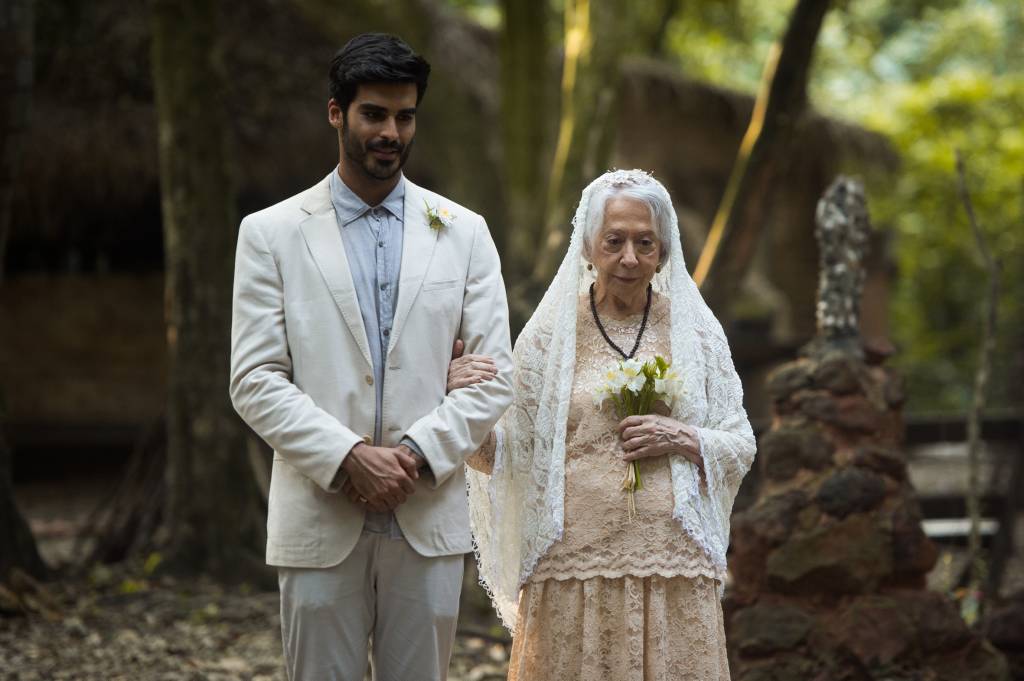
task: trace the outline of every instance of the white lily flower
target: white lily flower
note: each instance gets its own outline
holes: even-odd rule
[[[629,378],[623,371],[611,371],[607,377],[607,386],[611,392],[617,392],[627,385]]]
[[[621,363],[622,370],[628,377],[633,377],[641,373],[643,367],[642,363],[635,359],[627,359]]]
[[[639,393],[643,388],[646,382],[646,378],[643,374],[639,374],[628,379],[627,386],[632,392]]]

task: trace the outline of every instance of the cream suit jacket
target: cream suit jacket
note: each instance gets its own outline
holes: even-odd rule
[[[243,219],[240,227],[234,278],[230,396],[239,414],[275,451],[271,478],[266,559],[270,565],[286,567],[328,567],[340,563],[354,547],[364,525],[365,511],[331,485],[345,456],[356,443],[372,440],[376,406],[369,346],[329,190],[329,176],[311,189]],[[433,475],[420,476],[414,494],[394,511],[409,545],[427,557],[472,551],[463,462],[478,447],[512,400],[508,311],[498,255],[483,217],[406,180],[403,246],[398,296],[386,360],[382,415],[382,445],[395,447],[406,434],[421,448]],[[497,379],[444,394],[453,341],[463,339],[466,352],[493,356],[499,369]],[[451,212],[452,223],[435,231],[428,223],[427,210]]]

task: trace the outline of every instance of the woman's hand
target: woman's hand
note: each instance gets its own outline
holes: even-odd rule
[[[637,459],[675,453],[681,454],[698,467],[703,473],[703,462],[696,430],[692,427],[666,416],[653,414],[649,415],[627,417],[620,422],[618,429],[623,442],[623,460],[629,462]]]
[[[455,341],[453,348],[452,360],[449,366],[446,393],[478,383],[488,381],[494,378],[498,372],[497,367],[493,359],[489,356],[472,354],[463,356],[464,342],[460,339]]]

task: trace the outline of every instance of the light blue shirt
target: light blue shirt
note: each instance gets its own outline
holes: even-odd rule
[[[331,196],[357,297],[372,360],[376,403],[374,431],[374,445],[379,446],[382,440],[382,412],[385,363],[397,298],[402,255],[405,187],[404,175],[386,198],[376,207],[369,206],[344,184],[336,168],[330,177]],[[382,513],[367,512],[365,530],[388,534],[392,537],[402,537],[401,531],[392,512]],[[412,440],[406,437],[401,441],[419,454],[423,454]]]

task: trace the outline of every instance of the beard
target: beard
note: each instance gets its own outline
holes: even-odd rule
[[[378,180],[387,180],[393,177],[401,170],[408,158],[412,147],[412,140],[406,145],[396,142],[373,141],[364,145],[344,126],[342,130],[342,145],[346,158],[351,161],[367,175]],[[398,152],[396,157],[390,161],[381,161],[370,153],[375,150],[380,151],[394,151]]]

